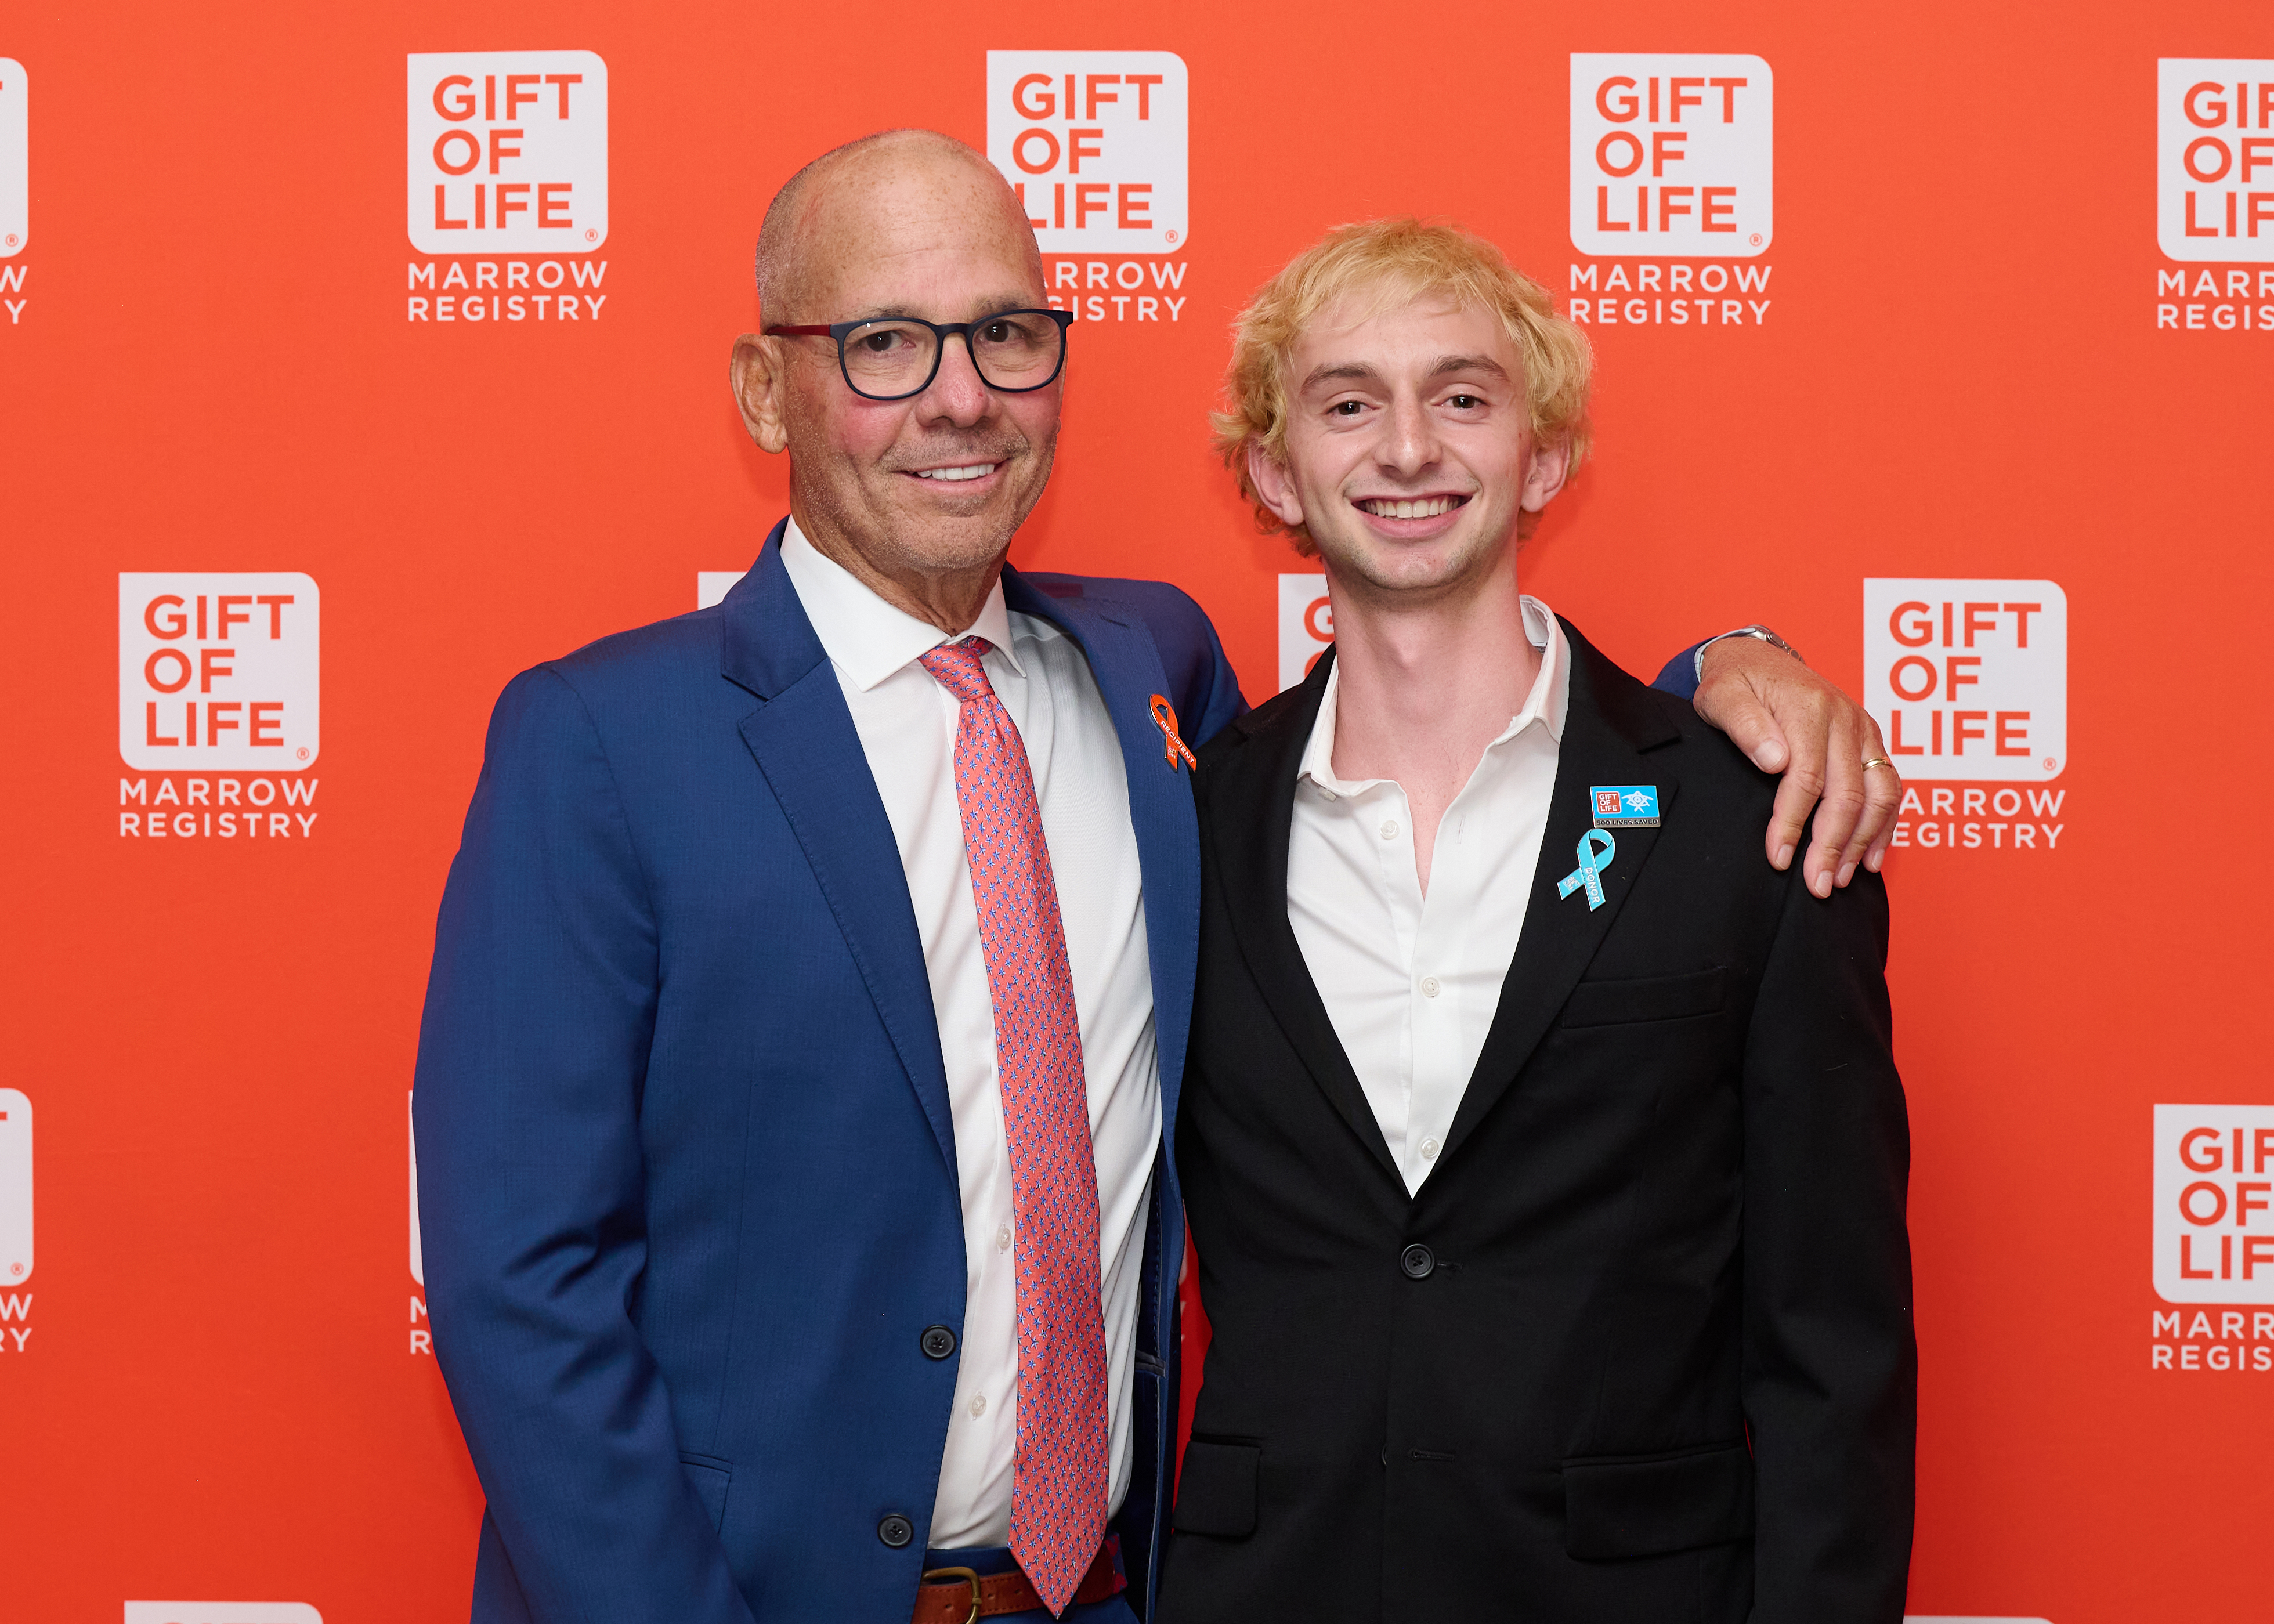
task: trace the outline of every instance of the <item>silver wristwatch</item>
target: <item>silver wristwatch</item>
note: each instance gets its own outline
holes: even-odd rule
[[[1770,628],[1763,625],[1754,624],[1733,629],[1709,639],[1699,645],[1693,658],[1693,667],[1696,679],[1701,684],[1703,680],[1703,657],[1706,650],[1724,638],[1741,636],[1754,638],[1783,651],[1804,665],[1807,662],[1799,651]]]

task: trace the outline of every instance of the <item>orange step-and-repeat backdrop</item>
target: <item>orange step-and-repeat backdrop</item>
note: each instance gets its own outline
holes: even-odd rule
[[[1393,211],[1450,215],[1489,234],[1552,288],[1600,350],[1599,451],[1524,557],[1527,583],[1638,672],[1707,632],[1763,619],[1872,705],[1910,782],[1891,861],[1898,1041],[1911,1100],[1923,1417],[1914,1613],[2095,1623],[2262,1616],[2274,1392],[2274,1135],[2263,740],[2274,298],[2274,15],[2258,0],[1834,8],[1792,4],[1158,4],[1134,11],[532,4],[160,6],[19,7],[0,23],[0,480],[11,680],[0,1180],[0,1615],[13,1620],[439,1620],[466,1606],[479,1503],[425,1327],[404,1109],[435,907],[497,689],[528,664],[721,590],[785,507],[785,467],[749,445],[725,387],[730,340],[757,324],[750,246],[775,186],[822,148],[882,126],[929,124],[983,147],[1025,191],[1057,298],[1076,312],[1059,471],[1013,553],[1022,565],[1177,580],[1213,613],[1253,698],[1298,674],[1327,631],[1316,575],[1254,526],[1204,442],[1230,316],[1251,289],[1327,223]],[[193,1597],[275,1598],[264,1612],[138,1603]]]

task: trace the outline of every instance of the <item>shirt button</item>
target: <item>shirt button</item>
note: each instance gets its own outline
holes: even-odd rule
[[[1441,985],[1437,978],[1431,976],[1424,976],[1419,984],[1420,989],[1425,996],[1433,999],[1438,996],[1441,990]]]
[[[984,1415],[987,1405],[987,1399],[983,1394],[975,1394],[969,1402],[969,1412],[975,1419]]]
[[[1380,829],[1381,837],[1385,840],[1394,839],[1399,832],[1399,826],[1396,819],[1383,821]]]
[[[1010,1250],[1013,1241],[1013,1232],[1008,1225],[998,1228],[995,1238],[995,1244],[998,1252],[1006,1252]]]
[[[1425,1160],[1434,1160],[1441,1147],[1438,1140],[1433,1138],[1427,1138],[1419,1145],[1420,1153]]]

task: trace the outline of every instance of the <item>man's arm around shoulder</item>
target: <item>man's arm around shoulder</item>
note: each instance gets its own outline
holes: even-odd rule
[[[668,1395],[627,1310],[647,1256],[637,1101],[651,1037],[658,981],[657,937],[646,882],[601,738],[581,697],[558,670],[539,666],[510,683],[493,713],[483,769],[442,903],[419,1047],[415,1105],[422,1239],[435,1349],[513,1575],[483,1575],[482,1592],[518,1585],[533,1620],[750,1624],[711,1521],[681,1469]]]

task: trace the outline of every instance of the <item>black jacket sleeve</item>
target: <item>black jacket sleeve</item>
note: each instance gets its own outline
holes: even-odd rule
[[[1793,877],[1758,991],[1748,1037],[1744,1072],[1745,1170],[1743,1397],[1757,1470],[1756,1624],[1897,1624],[1902,1616],[1913,1524],[1916,1370],[1906,1209],[1909,1142],[1904,1098],[1894,1061],[1885,966],[1888,920],[1886,888],[1877,875],[1859,874],[1850,889],[1820,902]]]

